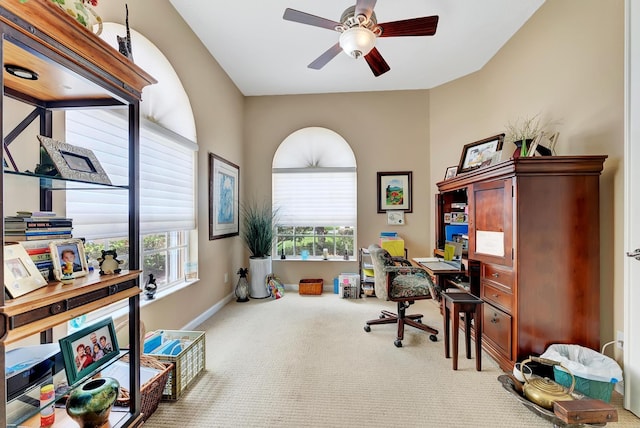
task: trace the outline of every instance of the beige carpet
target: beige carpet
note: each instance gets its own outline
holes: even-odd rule
[[[289,290],[281,300],[253,300],[247,303],[232,302],[197,329],[206,332],[207,371],[176,402],[163,402],[144,426],[149,428],[172,427],[516,427],[551,427],[551,423],[534,414],[507,392],[496,379],[502,372],[485,353],[482,358],[483,372],[475,372],[475,359],[460,358],[458,371],[451,370],[451,361],[444,358],[442,323],[437,306],[431,301],[421,301],[412,306],[412,311],[425,314],[424,321],[440,330],[437,342],[430,342],[426,333],[407,327],[403,348],[394,347],[395,325],[373,326],[370,333],[363,332],[364,321],[377,317],[380,308],[394,309],[394,305],[375,298],[345,300],[328,293],[318,296],[301,296]],[[620,422],[608,426],[624,428],[640,426],[640,419],[621,408],[621,398],[617,393],[613,401],[618,407]]]

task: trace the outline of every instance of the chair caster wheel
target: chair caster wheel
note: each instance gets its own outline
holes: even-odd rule
[[[417,321],[415,322],[422,324],[422,319],[420,318],[415,320]]]
[[[432,335],[429,336],[429,338],[432,342],[436,342],[437,340],[437,336],[432,334]]]
[[[394,343],[395,346],[399,348],[403,347],[402,346],[402,342],[399,340],[395,340]]]
[[[364,327],[364,331],[366,332],[370,332],[371,330],[370,326],[369,325],[365,325]]]
[[[379,319],[384,319],[385,317],[385,315],[384,314],[380,314],[379,317]]]

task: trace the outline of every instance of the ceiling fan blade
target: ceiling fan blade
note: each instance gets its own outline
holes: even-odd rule
[[[365,57],[365,59],[373,73],[377,77],[385,73],[390,70],[389,66],[376,48],[374,47]]]
[[[356,16],[361,15],[365,15],[368,20],[371,16],[377,0],[357,0],[355,7],[354,15]]]
[[[293,9],[287,8],[284,13],[283,18],[286,20],[300,23],[333,30],[335,31],[337,26],[342,25],[338,22],[323,18]]]
[[[435,34],[439,18],[436,14],[435,16],[416,18],[378,24],[378,25],[382,30],[382,34],[378,37],[418,36],[430,36]]]
[[[342,51],[339,43],[337,43],[330,48],[321,55],[318,58],[308,65],[308,68],[318,70],[322,68],[330,61]]]

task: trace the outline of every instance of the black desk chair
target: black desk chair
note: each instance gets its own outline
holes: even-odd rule
[[[371,331],[370,325],[397,323],[397,336],[394,342],[396,347],[402,347],[402,341],[404,337],[404,328],[405,324],[430,333],[430,341],[437,341],[438,330],[422,323],[423,314],[406,314],[406,309],[417,300],[428,299],[437,296],[435,287],[430,277],[424,269],[415,267],[406,259],[397,257],[391,257],[389,253],[377,245],[371,245],[368,249],[371,256],[374,271],[375,291],[377,297],[391,301],[397,302],[397,314],[385,310],[381,311],[379,318],[367,321],[364,329],[367,333]]]

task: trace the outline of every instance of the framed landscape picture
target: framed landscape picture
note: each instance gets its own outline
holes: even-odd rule
[[[401,210],[405,212],[412,212],[412,205],[411,201],[412,195],[412,171],[405,171],[401,172],[377,172],[377,213],[384,213],[388,210]]]
[[[209,153],[209,239],[214,240],[239,235],[239,166],[232,163],[212,153]]]

